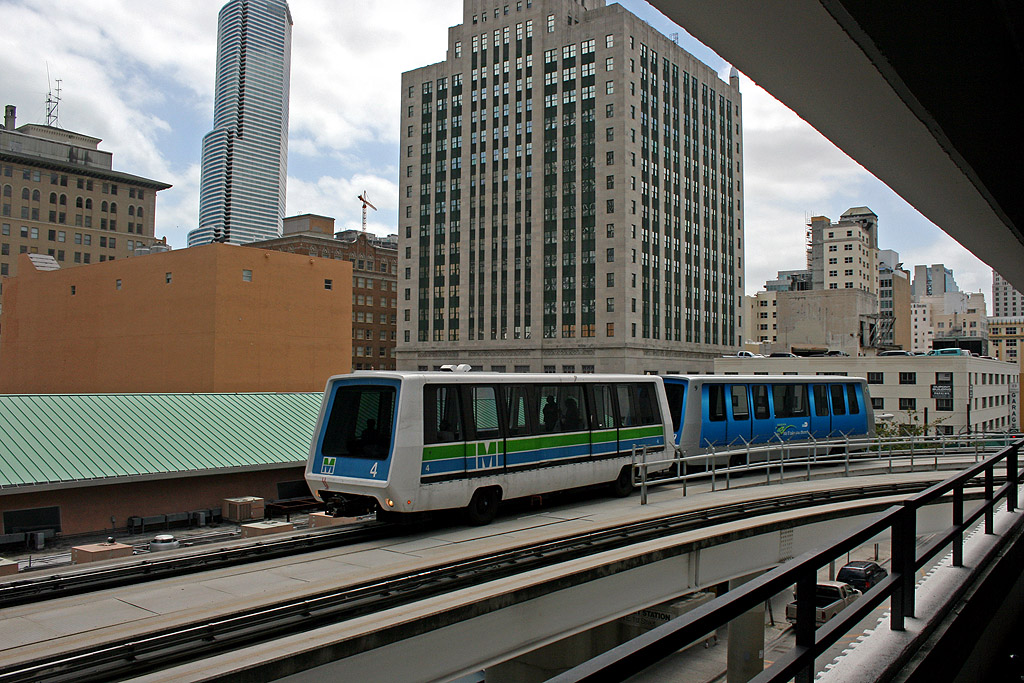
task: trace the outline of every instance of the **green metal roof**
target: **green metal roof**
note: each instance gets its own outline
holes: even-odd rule
[[[95,482],[174,474],[200,473],[217,470],[255,469],[303,464],[307,457],[322,398],[322,393],[248,393],[240,394],[106,394],[84,395],[0,395],[0,489],[10,494],[21,487],[67,484],[73,482]]]

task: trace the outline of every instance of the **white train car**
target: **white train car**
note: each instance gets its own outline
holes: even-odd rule
[[[673,426],[662,377],[629,375],[589,375],[362,371],[328,380],[305,474],[311,492],[337,514],[353,515],[377,511],[387,514],[465,508],[472,523],[484,524],[493,519],[499,501],[584,486],[608,483],[617,495],[627,495],[633,487],[633,458],[635,449],[647,447],[649,460],[661,460],[673,455]]]

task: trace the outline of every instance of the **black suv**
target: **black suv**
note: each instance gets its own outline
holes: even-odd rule
[[[837,581],[849,584],[863,593],[874,586],[888,575],[886,570],[873,561],[856,561],[847,564],[840,569],[836,577]]]

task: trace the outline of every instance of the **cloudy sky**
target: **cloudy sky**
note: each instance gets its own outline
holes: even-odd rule
[[[115,169],[171,183],[174,187],[158,195],[156,232],[177,248],[185,247],[185,235],[197,222],[201,139],[211,128],[218,0],[0,0],[0,21],[7,45],[0,81],[3,103],[18,107],[18,123],[44,123],[46,92],[61,78],[60,127],[104,139],[100,148],[113,152]],[[355,197],[365,189],[380,211],[369,215],[370,230],[382,235],[397,231],[400,73],[444,59],[448,27],[460,23],[462,0],[290,0],[293,26],[287,214],[314,213],[336,217],[338,229],[359,227],[361,206]],[[768,94],[743,77],[745,147],[746,291],[752,294],[779,270],[804,267],[804,225],[810,215],[827,215],[834,220],[849,207],[867,205],[880,217],[880,247],[898,250],[905,265],[943,263],[952,268],[961,290],[984,291],[990,300],[991,270]],[[679,33],[679,44],[727,77],[729,65],[641,0],[620,0],[623,5],[666,34]]]

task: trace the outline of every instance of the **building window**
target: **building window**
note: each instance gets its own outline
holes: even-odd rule
[[[333,288],[333,280],[331,279],[325,279],[324,282],[324,289],[327,290],[332,290]]]
[[[904,385],[909,385],[916,384],[916,372],[899,372],[899,384]]]
[[[71,285],[70,288],[70,293],[73,297],[76,293],[76,287],[75,285]]]
[[[867,378],[868,384],[884,384],[884,373],[880,372],[867,372]]]
[[[116,291],[117,290],[121,290],[122,288],[122,280],[120,279],[116,279],[115,284]]]
[[[242,280],[245,282],[252,282],[252,270],[248,269],[242,269]]]
[[[916,410],[916,398],[905,398],[901,397],[899,400],[899,410]]]
[[[884,399],[881,397],[871,397],[872,405],[873,410],[880,410],[884,409]]]
[[[950,412],[954,410],[953,399],[935,399],[935,407],[936,411],[943,411]]]
[[[166,272],[165,275],[165,283],[170,284],[172,281],[172,273],[170,272]]]

